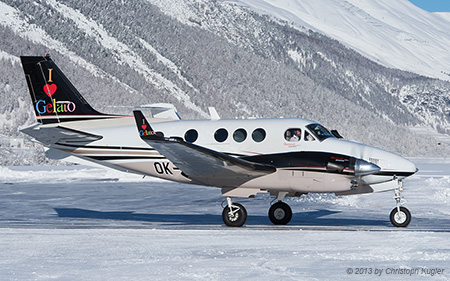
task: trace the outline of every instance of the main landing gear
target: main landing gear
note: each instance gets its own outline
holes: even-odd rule
[[[274,224],[277,225],[285,225],[289,223],[292,217],[292,210],[289,205],[283,202],[282,201],[287,194],[286,192],[279,192],[276,199],[277,203],[273,204],[270,208],[268,213],[270,221]]]
[[[222,218],[224,222],[227,226],[234,227],[239,227],[243,225],[246,221],[247,217],[247,212],[243,205],[237,203],[233,203],[231,198],[227,196],[227,206],[224,207],[222,214]],[[280,192],[277,197],[278,202],[272,205],[269,210],[268,215],[271,222],[276,225],[285,225],[289,223],[292,217],[292,210],[289,205],[280,200],[283,200],[287,193]]]
[[[390,220],[393,225],[397,227],[404,227],[408,226],[411,221],[411,214],[410,212],[407,208],[400,206],[406,203],[401,195],[401,193],[403,190],[402,181],[398,179],[398,187],[399,188],[395,189],[395,194],[394,198],[396,201],[396,208],[393,209],[390,214]]]
[[[278,225],[285,225],[289,223],[292,217],[292,211],[289,205],[281,201],[278,201],[278,202],[272,205],[269,210],[269,218],[273,224]]]

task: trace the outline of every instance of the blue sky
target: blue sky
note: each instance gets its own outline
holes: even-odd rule
[[[421,8],[430,12],[450,12],[450,0],[408,0],[411,2],[415,5]]]

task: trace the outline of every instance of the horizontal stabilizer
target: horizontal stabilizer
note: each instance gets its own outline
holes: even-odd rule
[[[57,143],[61,144],[76,143],[87,143],[102,139],[102,136],[92,134],[72,129],[66,128],[61,126],[51,127],[40,127],[38,123],[29,127],[23,129],[20,131],[31,136],[38,141],[42,143],[49,144],[53,144]]]
[[[179,116],[175,107],[173,104],[163,103],[155,103],[157,104],[153,104],[134,106],[112,106],[110,107],[117,108],[127,108],[136,110],[143,109],[149,109],[152,115],[152,118],[170,119],[175,120],[181,120],[181,117]]]

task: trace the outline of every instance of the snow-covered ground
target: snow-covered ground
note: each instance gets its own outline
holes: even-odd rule
[[[413,159],[421,171],[405,181],[405,198],[414,218],[408,228],[402,229],[391,226],[388,216],[394,205],[393,192],[345,197],[315,194],[287,200],[295,212],[291,223],[286,226],[272,226],[266,214],[272,199],[265,195],[252,199],[236,200],[247,207],[249,216],[246,226],[238,229],[225,227],[221,220],[222,200],[219,189],[175,183],[102,169],[83,166],[61,167],[0,167],[0,280],[174,280],[222,280],[228,278],[241,278],[253,280],[271,280],[275,279],[298,280],[351,279],[404,280],[417,279],[448,280],[450,276],[450,159],[418,159]]]

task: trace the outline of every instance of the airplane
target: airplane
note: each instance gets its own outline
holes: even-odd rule
[[[243,205],[233,202],[232,198],[249,198],[261,193],[267,193],[276,198],[268,211],[269,220],[276,225],[287,225],[292,217],[292,209],[283,200],[287,197],[301,196],[310,193],[333,193],[339,196],[389,191],[394,190],[396,206],[390,213],[390,222],[397,227],[405,227],[411,222],[411,213],[403,204],[403,179],[419,171],[414,163],[398,155],[379,148],[343,139],[337,131],[330,131],[320,124],[312,120],[297,118],[271,118],[221,119],[214,108],[209,108],[211,119],[182,120],[173,106],[160,105],[150,106],[151,115],[148,119],[137,109],[130,115],[113,115],[101,113],[92,108],[48,55],[42,56],[20,56],[37,122],[21,130],[48,148],[46,155],[57,160],[73,156],[122,171],[161,178],[177,182],[221,188],[222,195],[226,198],[222,214],[223,222],[229,227],[240,227],[246,223],[247,211]]]

